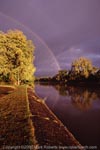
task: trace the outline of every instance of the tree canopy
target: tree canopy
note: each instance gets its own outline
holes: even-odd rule
[[[77,59],[72,62],[71,71],[73,74],[78,76],[78,75],[82,76],[86,78],[88,78],[88,77],[93,71],[93,67],[92,62],[88,59],[84,57],[81,57]]]
[[[34,80],[34,76],[35,68],[33,64],[34,60],[34,51],[35,47],[31,40],[28,40],[27,38],[22,31],[16,30],[10,30],[6,32],[8,33],[0,32],[0,80],[3,81],[7,81],[12,82],[18,84],[29,81],[33,81]]]
[[[62,82],[66,82],[68,80],[66,80],[68,75],[68,71],[66,70],[60,70],[56,76],[53,78],[56,78],[56,80]]]

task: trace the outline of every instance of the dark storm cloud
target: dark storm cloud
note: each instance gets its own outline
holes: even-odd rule
[[[47,44],[53,52],[61,67],[62,68],[69,68],[72,61],[78,57],[83,56],[87,57],[91,59],[95,65],[99,65],[100,63],[100,58],[99,60],[100,52],[100,1],[98,0],[4,0],[0,0],[0,11],[9,16],[10,16],[21,23],[22,23],[29,28],[34,32],[40,36]],[[47,63],[46,61],[42,64],[42,60],[47,59],[49,54],[47,53],[43,55],[41,55],[41,61],[40,58],[40,52],[41,51],[37,49],[36,55],[36,65],[38,69],[42,71],[42,70],[43,64],[47,71],[50,68],[55,69],[55,67],[48,67],[48,64],[51,64],[51,62]],[[1,21],[0,24],[1,29],[5,28],[7,25],[4,21]],[[8,20],[8,26],[12,23]],[[40,49],[41,49],[41,44],[39,48]],[[38,61],[37,59],[38,57],[39,59]]]

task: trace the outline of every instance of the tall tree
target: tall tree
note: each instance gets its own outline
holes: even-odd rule
[[[8,80],[15,83],[20,84],[21,82],[32,81],[34,80],[34,76],[35,68],[33,64],[34,60],[34,50],[35,48],[33,43],[31,42],[33,41],[28,40],[26,36],[21,31],[17,30],[10,30],[5,33],[1,32],[0,35],[0,58],[2,58],[2,60],[0,64],[0,70],[0,74],[4,77],[5,76],[7,76]],[[3,74],[4,70],[6,70],[6,74]],[[1,66],[5,66],[3,67],[1,67]],[[3,65],[2,64],[3,62]]]
[[[84,57],[81,57],[72,62],[71,70],[72,74],[76,75],[76,76],[80,75],[78,76],[82,76],[86,78],[91,74],[93,70],[93,66],[91,61],[88,59]]]

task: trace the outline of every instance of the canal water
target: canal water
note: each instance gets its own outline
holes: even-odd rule
[[[79,142],[84,146],[98,146],[98,149],[100,149],[100,88],[98,87],[93,86],[89,87],[82,86],[78,87],[73,86],[69,86],[53,85],[55,86],[47,85],[42,85],[36,84],[35,86],[35,90],[38,95],[39,96],[44,99],[49,108],[50,108],[62,122],[72,133]]]

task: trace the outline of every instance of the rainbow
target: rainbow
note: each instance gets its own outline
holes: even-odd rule
[[[60,70],[60,66],[53,52],[52,51],[41,37],[34,32],[28,27],[22,23],[18,21],[10,16],[9,16],[2,12],[0,12],[0,14],[3,18],[4,17],[13,22],[19,26],[27,31],[32,35],[42,44],[44,44],[42,45],[46,47],[46,48],[50,53],[53,59],[54,63],[55,63],[58,70]]]

